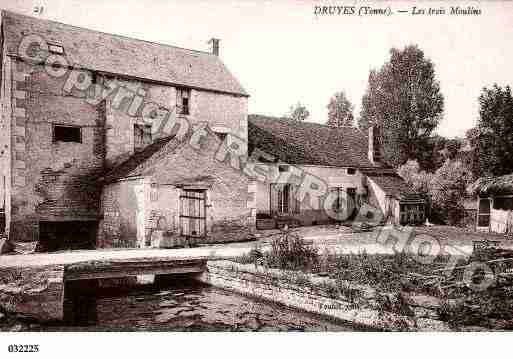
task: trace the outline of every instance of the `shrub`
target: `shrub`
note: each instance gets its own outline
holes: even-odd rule
[[[318,264],[319,260],[318,249],[312,246],[305,244],[304,239],[291,231],[287,231],[281,236],[273,239],[271,245],[271,251],[264,253],[264,258],[270,267],[294,270],[307,270]]]

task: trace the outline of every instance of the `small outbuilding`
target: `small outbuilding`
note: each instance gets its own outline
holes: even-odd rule
[[[469,187],[469,192],[477,198],[476,230],[480,231],[488,231],[500,233],[513,233],[513,173],[498,177],[484,177],[479,179]]]
[[[102,248],[119,247],[163,247],[167,248],[189,244],[238,241],[250,239],[255,225],[254,194],[249,192],[251,179],[240,171],[231,167],[229,163],[218,160],[216,156],[218,150],[228,142],[222,142],[207,125],[202,132],[201,138],[192,137],[192,132],[183,139],[171,137],[161,139],[137,153],[115,168],[102,179],[103,185],[101,204],[103,215],[100,222],[97,246]]]

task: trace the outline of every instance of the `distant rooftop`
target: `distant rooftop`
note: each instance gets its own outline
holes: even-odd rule
[[[256,148],[274,156],[282,162],[293,164],[364,168],[375,167],[368,159],[368,137],[367,133],[351,126],[335,128],[315,123],[291,121],[290,119],[258,115],[248,115],[248,140],[250,153]]]

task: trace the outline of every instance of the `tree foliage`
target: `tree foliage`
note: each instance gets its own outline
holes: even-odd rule
[[[308,110],[304,105],[299,102],[296,104],[291,106],[289,112],[288,118],[289,118],[294,121],[304,121],[308,118],[310,114]]]
[[[390,59],[378,70],[372,70],[369,75],[367,89],[362,99],[362,109],[359,122],[359,128],[366,129],[372,124],[380,126],[383,139],[383,148],[386,162],[398,167],[409,159],[417,159],[421,161],[425,159],[431,133],[437,126],[443,112],[444,102],[439,83],[435,77],[434,65],[416,45],[410,45],[401,50],[391,48]]]
[[[397,172],[415,191],[425,195],[429,194],[430,186],[429,188],[432,177],[432,174],[421,170],[419,163],[415,160],[409,160],[403,165],[398,168]]]
[[[434,174],[430,182],[430,191],[434,212],[438,214],[439,219],[451,225],[459,224],[464,216],[464,210],[463,203],[466,193],[466,188],[470,181],[470,174],[461,161],[455,160],[447,160]]]
[[[345,94],[343,90],[334,94],[331,98],[327,106],[328,110],[328,126],[335,127],[350,126],[354,126],[354,120],[353,111],[354,107]]]
[[[465,139],[466,145],[459,151],[463,153],[460,157],[470,172],[472,176],[472,181],[477,180],[480,176],[481,172],[479,166],[479,130],[475,127],[466,131]]]
[[[491,89],[483,88],[479,101],[480,108],[479,112],[480,116],[477,127],[477,152],[479,172],[481,176],[496,176],[513,173],[513,97],[509,86],[503,88],[495,84]]]
[[[460,223],[464,216],[464,210],[463,203],[466,193],[466,189],[471,180],[471,175],[465,165],[459,160],[455,160],[447,159],[440,168],[437,169],[435,173],[431,173],[421,170],[417,161],[411,160],[398,168],[398,174],[418,192],[425,195],[428,207],[430,208],[429,219],[433,222],[455,225]]]
[[[425,154],[419,161],[420,167],[429,172],[434,172],[443,165],[446,160],[460,159],[463,154],[462,150],[466,142],[463,138],[448,138],[438,135],[434,135],[429,138],[426,145]]]

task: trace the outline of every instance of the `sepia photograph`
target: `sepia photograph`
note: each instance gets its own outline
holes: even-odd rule
[[[464,332],[508,332],[513,330],[513,2],[501,1],[160,1],[0,0],[0,339],[0,353],[42,352],[44,340],[33,333],[66,333],[189,332],[278,332],[308,340],[321,333],[360,333],[366,342],[387,332],[445,333]]]

